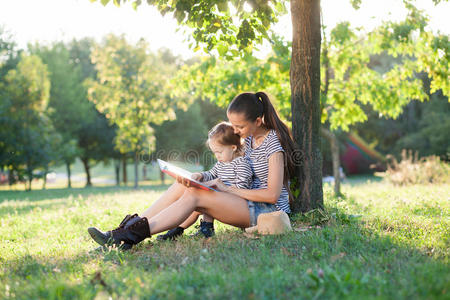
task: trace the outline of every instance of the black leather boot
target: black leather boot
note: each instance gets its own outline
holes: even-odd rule
[[[150,233],[147,218],[141,218],[136,214],[131,216],[127,215],[121,223],[118,228],[111,231],[103,232],[94,227],[88,228],[88,231],[92,238],[98,243],[103,246],[106,245],[115,245],[120,247],[121,249],[126,250],[130,249],[133,245],[138,243],[145,239],[145,238],[150,237]]]

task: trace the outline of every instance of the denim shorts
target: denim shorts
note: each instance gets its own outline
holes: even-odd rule
[[[249,207],[250,221],[250,226],[255,226],[257,223],[257,219],[260,214],[264,213],[268,213],[272,212],[277,211],[276,205],[262,202],[255,202],[248,200],[247,199],[248,209]]]

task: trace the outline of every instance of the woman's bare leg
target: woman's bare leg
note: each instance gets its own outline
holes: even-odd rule
[[[202,213],[198,212],[194,211],[184,222],[177,226],[184,228],[182,229],[186,229],[191,226],[196,222],[198,218],[201,214]]]
[[[183,194],[186,189],[186,187],[179,183],[175,182],[161,195],[159,199],[154,202],[151,206],[140,215],[142,217],[147,217],[148,219],[154,216],[180,198]]]
[[[234,195],[227,193],[208,191],[192,188],[188,188],[180,199],[176,201],[153,217],[148,218],[149,225],[151,234],[155,234],[177,226],[187,219],[193,211],[199,211],[205,213],[218,220],[224,223],[239,227],[248,227],[250,224],[250,220],[248,208],[246,200]]]

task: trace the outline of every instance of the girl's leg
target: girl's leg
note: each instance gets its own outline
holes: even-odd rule
[[[184,228],[182,229],[186,229],[191,226],[196,222],[198,218],[201,214],[201,213],[194,211],[184,222],[177,226]]]
[[[140,216],[150,218],[154,216],[180,198],[183,194],[186,189],[184,185],[175,182],[161,195],[159,199],[154,202],[147,210],[143,212]]]
[[[213,218],[209,215],[205,213],[202,215],[202,219],[198,228],[197,232],[195,232],[192,236],[208,238],[211,237],[215,235],[214,224],[214,218]]]
[[[212,223],[214,220],[214,218],[207,214],[203,214],[203,217],[202,218],[204,222],[208,222]]]
[[[228,224],[238,227],[250,227],[250,218],[246,200],[237,196],[228,193],[208,191],[192,188],[187,188],[180,199],[174,202],[169,206],[154,216],[149,217],[143,213],[142,217],[147,217],[151,234],[155,234],[177,226],[183,222],[193,211],[197,211],[205,213],[222,222]]]
[[[175,240],[175,239],[183,234],[185,229],[186,229],[195,223],[201,213],[197,212],[194,211],[184,222],[177,227],[170,229],[167,233],[163,234],[157,236],[157,240],[163,241],[168,240]]]

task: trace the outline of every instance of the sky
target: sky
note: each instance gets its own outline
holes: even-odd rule
[[[182,30],[177,30],[178,26],[175,20],[170,16],[163,17],[155,8],[147,5],[141,5],[136,12],[128,3],[119,8],[110,3],[105,7],[98,2],[92,3],[88,0],[0,0],[0,25],[12,34],[14,39],[20,48],[26,48],[26,44],[35,42],[46,43],[62,40],[67,41],[74,38],[93,37],[99,40],[109,33],[124,34],[130,42],[134,42],[142,38],[146,39],[149,43],[151,50],[156,50],[163,47],[169,48],[175,54],[187,58],[192,57],[195,53],[190,49]],[[363,26],[367,31],[378,25],[384,20],[401,20],[406,14],[400,0],[363,0],[360,10],[354,10],[347,0],[322,0],[323,23],[329,28],[342,21],[348,21],[355,26]],[[450,3],[442,3],[435,7],[430,0],[417,0],[416,6],[425,10],[431,18],[430,26],[432,30],[446,34],[450,34]],[[273,27],[276,31],[290,40],[292,35],[290,14],[280,18],[280,22]],[[263,46],[262,52],[267,51]]]

